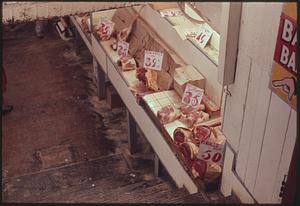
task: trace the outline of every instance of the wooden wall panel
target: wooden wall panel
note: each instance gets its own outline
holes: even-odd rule
[[[278,169],[276,177],[276,180],[273,186],[273,192],[271,202],[274,203],[281,203],[281,199],[279,196],[281,186],[284,175],[288,175],[289,166],[292,158],[292,154],[294,147],[295,147],[297,126],[296,125],[297,117],[297,113],[295,110],[291,110],[291,115],[289,120],[288,129],[285,137],[283,150],[282,150],[279,168]]]
[[[281,1],[277,3],[261,2],[247,2],[243,4],[242,11],[240,35],[239,44],[239,50],[243,50],[247,55],[251,57],[256,64],[263,68],[266,67],[271,68],[273,61],[273,57],[275,46],[282,5]]]
[[[269,107],[271,96],[271,91],[268,87],[269,82],[268,80],[270,77],[268,73],[267,68],[260,73],[262,82],[260,84],[260,88],[254,93],[258,93],[256,97],[256,105],[257,103],[256,111],[251,111],[255,112],[255,116],[253,120],[253,129],[251,139],[249,145],[249,151],[247,154],[246,158],[237,156],[239,160],[236,166],[241,168],[239,169],[245,171],[245,175],[244,182],[247,187],[249,191],[253,192],[255,180],[259,163],[262,147],[263,140],[267,118]],[[244,148],[239,149],[241,156]],[[243,164],[243,167],[247,167],[242,169],[239,164]],[[254,68],[259,67],[254,64]],[[249,138],[249,136],[246,136],[242,138]],[[248,104],[246,107],[251,108]],[[242,141],[250,141],[244,139]],[[246,118],[251,118],[250,116]],[[242,161],[246,159],[243,163]]]
[[[234,84],[228,86],[228,89],[233,96],[227,96],[226,103],[223,120],[223,132],[227,138],[227,140],[230,144],[236,153],[238,150],[238,148],[241,130],[243,122],[243,117],[248,86],[248,80],[251,67],[251,59],[246,55],[240,51],[238,55],[237,65],[236,72],[236,79]]]
[[[275,94],[273,92],[271,99],[269,111],[264,139],[262,147],[263,148],[261,154],[257,175],[257,176],[253,194],[257,201],[261,203],[269,203],[271,200],[273,190],[273,186],[276,179],[276,174],[279,164],[282,153],[282,150],[287,130],[288,122],[290,115],[291,111],[291,107],[288,105]]]

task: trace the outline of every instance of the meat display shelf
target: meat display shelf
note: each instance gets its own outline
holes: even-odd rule
[[[206,79],[206,84],[205,88],[206,92],[210,94],[214,102],[219,106],[221,105],[223,93],[223,85],[218,83],[218,77],[220,70],[218,65],[216,61],[212,61],[210,57],[198,48],[190,41],[186,40],[182,40],[173,26],[168,20],[162,17],[158,10],[162,8],[157,8],[146,4],[140,15],[149,25],[157,33],[159,33],[161,39],[169,45],[182,59],[195,67]],[[174,5],[170,7],[173,7],[177,5],[173,3],[169,3]],[[136,7],[135,9],[137,12],[138,10]]]
[[[81,18],[78,16],[70,16],[70,19],[73,24],[75,27],[77,31],[80,35],[82,39],[88,48],[91,53],[92,53],[92,47],[91,38],[91,34],[83,31],[85,30],[82,27],[80,22],[82,18]]]
[[[110,47],[111,41],[100,41],[99,37],[95,33],[91,33],[91,52],[94,58],[93,62],[94,66],[99,64],[103,72],[103,75],[107,76],[119,94],[131,115],[140,128],[162,163],[178,187],[184,187],[191,193],[196,193],[200,189],[209,189],[203,180],[195,179],[191,173],[191,169],[186,166],[187,164],[178,151],[174,146],[172,139],[170,135],[151,110],[143,101],[139,103],[131,88],[137,79],[131,78],[133,73],[123,72],[121,68],[117,63],[118,56],[116,52]],[[172,63],[178,67],[179,66],[187,65],[174,51],[169,48],[151,28],[151,27],[139,17],[139,23],[147,27],[146,33],[154,39],[154,44],[158,44],[165,55],[163,58],[175,60],[170,64],[166,64],[171,68]],[[112,19],[117,9],[94,12],[91,15],[92,27],[98,22],[101,16]],[[73,18],[73,22],[77,24],[76,28],[82,37],[85,37],[87,41],[83,41],[88,45],[90,43],[75,18]],[[130,7],[131,16],[134,16],[141,7],[142,6],[135,6],[134,9]],[[97,77],[97,79],[103,79],[103,77]],[[134,51],[130,50],[130,54]],[[140,103],[141,103],[145,106],[143,107]]]

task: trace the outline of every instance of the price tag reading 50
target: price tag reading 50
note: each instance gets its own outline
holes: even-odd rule
[[[117,46],[117,52],[120,58],[127,56],[129,48],[129,43],[128,43],[124,41],[118,41]]]
[[[188,83],[187,84],[184,93],[182,97],[182,103],[189,105],[193,107],[198,107],[200,104],[201,103],[204,92],[204,90],[200,88],[194,86]]]
[[[161,70],[162,66],[163,57],[163,53],[159,52],[151,51],[147,51],[146,49],[144,57],[144,68],[149,69],[157,70]]]
[[[113,28],[115,23],[111,21],[107,18],[106,17],[102,17],[99,22],[98,27],[99,31],[101,34],[110,36],[112,34]]]
[[[199,149],[198,158],[208,162],[219,163],[217,164],[222,165],[223,163],[223,155],[224,147],[221,145],[211,145],[204,143],[202,143],[199,145]]]

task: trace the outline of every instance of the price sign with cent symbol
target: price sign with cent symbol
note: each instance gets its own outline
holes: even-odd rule
[[[224,146],[219,144],[208,144],[207,142],[203,142],[199,145],[199,149],[198,158],[208,162],[216,163],[220,165],[224,164],[223,163],[224,155]]]
[[[194,37],[194,41],[196,41],[198,45],[202,48],[204,48],[208,42],[211,37],[213,32],[212,31],[208,26],[202,25],[198,28],[197,34]]]
[[[183,14],[181,10],[179,9],[171,9],[173,10],[169,9],[164,9],[166,10],[161,10],[160,13],[162,17],[172,17],[179,16],[183,16]]]
[[[111,21],[107,18],[105,17],[104,17],[100,18],[100,20],[98,26],[99,31],[101,34],[110,36],[112,34],[113,28],[115,23]]]
[[[191,85],[192,84],[187,83],[185,90],[182,97],[182,103],[189,105],[193,107],[198,107],[201,103],[204,92],[204,90],[195,86]]]
[[[120,58],[121,56],[121,58],[127,56],[128,54],[129,47],[129,43],[128,43],[124,41],[118,41],[117,46],[117,52]]]
[[[146,49],[144,57],[144,68],[149,69],[157,70],[161,70],[162,66],[163,57],[163,53],[159,52],[151,51],[147,51]]]

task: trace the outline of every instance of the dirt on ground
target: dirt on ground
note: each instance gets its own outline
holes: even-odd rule
[[[164,170],[160,178],[154,176],[153,152],[146,140],[140,134],[139,138],[139,152],[135,155],[128,155],[126,108],[119,108],[111,110],[105,100],[99,100],[97,96],[97,90],[92,68],[92,58],[86,47],[82,46],[80,57],[75,54],[74,45],[74,40],[66,41],[60,39],[53,26],[49,25],[46,31],[44,38],[40,39],[35,36],[34,29],[34,23],[29,23],[15,31],[11,31],[6,27],[3,34],[3,63],[8,79],[8,88],[3,100],[7,104],[12,104],[14,108],[12,112],[2,117],[2,202],[100,202],[185,202],[207,203],[216,202],[233,202],[234,200],[225,198],[218,192],[207,194],[200,192],[191,196],[184,188],[178,189]]]

